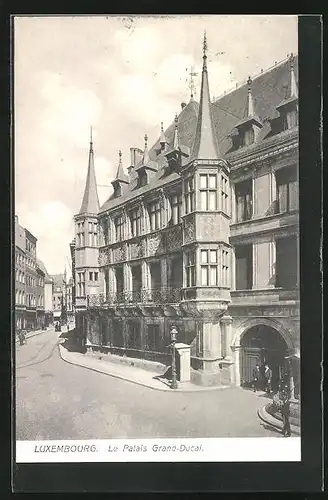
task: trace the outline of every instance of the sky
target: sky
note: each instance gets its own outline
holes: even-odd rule
[[[124,166],[128,167],[130,160],[130,147],[144,148],[144,133],[148,134],[150,147],[160,135],[160,122],[167,128],[181,108],[181,102],[188,102],[190,95],[190,67],[198,75],[194,77],[195,97],[199,101],[203,34],[206,29],[208,45],[208,66],[211,97],[215,98],[245,82],[248,76],[254,76],[297,51],[297,16],[262,16],[212,15],[208,16],[142,16],[123,17],[116,16],[14,17],[14,122],[15,144],[15,211],[20,223],[38,238],[37,252],[50,274],[61,273],[66,266],[69,275],[69,244],[75,235],[73,217],[80,209],[85,185],[91,125],[93,130],[96,174],[100,204],[105,203],[112,191],[111,182],[115,175],[118,162],[118,151],[122,149]]]

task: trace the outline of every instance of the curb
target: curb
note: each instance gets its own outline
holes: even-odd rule
[[[265,406],[263,406],[263,407],[259,409],[257,413],[260,419],[260,420],[274,428],[280,430],[278,431],[282,431],[282,422],[281,422],[277,419],[273,417],[265,410]],[[291,429],[291,433],[295,435],[300,436],[300,429],[294,425],[290,424]]]
[[[175,393],[179,392],[180,393],[197,393],[202,392],[215,391],[228,388],[229,386],[210,387],[202,389],[193,389],[189,390],[181,389],[173,389],[166,387],[165,388],[155,387],[149,384],[132,379],[122,375],[111,373],[104,371],[99,368],[81,365],[80,363],[69,360],[63,356],[63,348],[59,342],[58,347],[60,356],[62,360],[70,364],[93,371],[119,379],[129,382],[158,391],[164,392]]]

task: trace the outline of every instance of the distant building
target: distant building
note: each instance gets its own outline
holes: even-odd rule
[[[53,309],[52,307],[53,313],[53,317],[54,321],[62,319],[62,312],[65,299],[65,278],[64,274],[56,274],[51,276],[53,283],[53,294],[52,299]]]
[[[25,291],[26,271],[26,263],[27,259],[25,249],[26,245],[25,236],[25,229],[21,227],[18,221],[17,215],[15,218],[15,322],[16,330],[26,328],[26,295]]]
[[[37,329],[42,329],[46,326],[45,317],[45,281],[46,271],[42,262],[37,259],[36,272],[37,270],[36,285],[36,325]]]
[[[131,147],[131,161],[126,173],[120,153],[116,177],[112,182],[114,193],[99,207],[95,176],[93,143],[91,139],[86,184],[81,209],[75,217],[75,267],[77,330],[89,346],[117,354],[170,362],[168,350],[172,325],[178,328],[178,340],[191,345],[192,381],[205,385],[249,385],[255,363],[271,365],[274,382],[286,371],[292,372],[297,388],[300,374],[286,359],[300,348],[299,325],[298,110],[297,65],[293,56],[216,100],[210,101],[206,49],[204,42],[203,64],[200,103],[191,98],[167,129],[162,126],[157,142],[149,149],[147,135],[143,152]]]
[[[67,283],[66,286],[66,291],[65,295],[66,301],[66,305],[67,317],[69,321],[73,321],[74,319],[73,295],[73,280],[74,279],[70,278]]]

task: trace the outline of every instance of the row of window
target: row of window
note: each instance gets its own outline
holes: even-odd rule
[[[276,199],[274,202],[275,206],[271,207],[271,213],[284,213],[296,210],[298,210],[298,198],[299,200],[297,172],[296,166],[293,168],[288,167],[277,171],[275,174],[276,188]],[[235,184],[236,210],[236,222],[241,222],[252,219],[253,215],[253,183],[251,179]]]
[[[230,279],[228,274],[229,270],[229,250],[221,250],[221,266],[218,265],[218,249],[207,249],[205,250],[201,250],[200,255],[200,286],[219,286],[220,271],[221,269],[221,281],[220,285],[230,287]],[[196,255],[195,250],[191,250],[186,253],[185,269],[186,273],[186,287],[192,287],[196,286]]]
[[[276,252],[276,260],[274,264],[274,286],[279,288],[292,289],[298,286],[298,259],[297,240],[296,236],[277,238],[275,242]],[[245,245],[237,245],[235,248],[235,271],[236,269],[235,284],[236,290],[247,290],[253,288],[253,271],[254,267],[253,256],[253,244],[247,244]]]
[[[26,238],[26,250],[30,253],[35,257],[36,253],[36,248],[35,244],[33,244],[30,240]]]
[[[33,306],[43,306],[44,304],[44,299],[42,295],[40,295],[37,297],[31,294],[26,294],[26,296],[24,291],[16,290],[16,304],[22,305]]]
[[[17,282],[24,284],[26,283],[27,286],[34,287],[36,286],[36,282],[37,282],[36,278],[33,277],[28,274],[25,275],[25,273],[16,269],[15,274],[16,283]],[[41,278],[39,279],[38,280],[38,286],[43,286],[43,279]]]
[[[34,260],[28,257],[18,253],[16,253],[16,264],[18,264],[22,266],[26,265],[27,266],[35,269],[36,268],[36,264]]]
[[[86,244],[89,246],[93,247],[97,247],[98,243],[98,224],[95,222],[88,222],[87,244],[86,242],[85,244],[85,227],[84,222],[77,223],[76,241],[76,245],[79,246],[83,246]]]

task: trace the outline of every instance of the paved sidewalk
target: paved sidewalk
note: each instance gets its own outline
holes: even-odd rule
[[[172,392],[200,392],[226,389],[229,386],[207,387],[198,386],[189,382],[178,383],[178,389],[174,390],[170,389],[170,382],[165,379],[159,378],[158,372],[154,372],[133,366],[123,365],[105,360],[99,359],[93,356],[76,352],[69,351],[59,343],[59,350],[61,358],[65,361],[71,364],[76,365],[101,373],[105,374],[143,386],[161,391]]]

